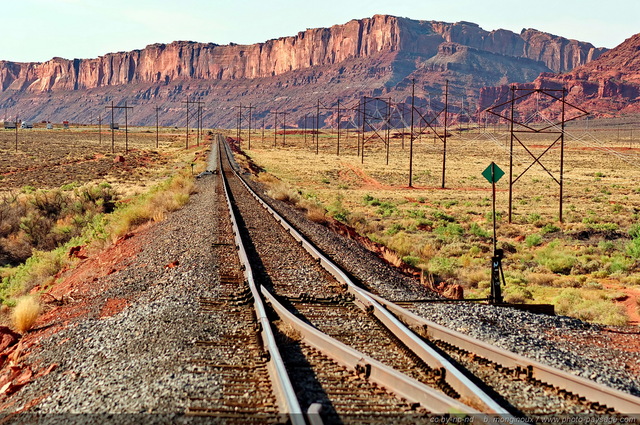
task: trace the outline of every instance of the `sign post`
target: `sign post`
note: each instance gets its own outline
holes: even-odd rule
[[[491,304],[499,304],[503,302],[501,291],[501,285],[504,284],[504,275],[501,262],[504,255],[503,249],[497,249],[496,213],[496,182],[504,175],[504,171],[497,166],[493,161],[481,174],[492,184],[492,202],[493,224],[493,252],[491,272]]]

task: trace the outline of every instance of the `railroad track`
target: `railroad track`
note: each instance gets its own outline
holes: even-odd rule
[[[616,414],[640,412],[639,399],[536,363],[440,327],[367,291],[350,280],[347,275],[280,217],[233,171],[234,161],[220,161],[222,173],[227,179],[228,200],[230,209],[241,212],[234,224],[236,245],[247,248],[239,250],[242,266],[254,300],[263,297],[279,319],[273,327],[281,348],[284,369],[296,379],[289,379],[298,398],[299,411],[290,417],[302,420],[353,418],[402,418],[414,421],[425,413],[444,414],[454,411],[472,415],[477,412],[502,416],[511,422],[528,421],[553,409],[553,413]],[[221,157],[231,156],[220,135]],[[300,371],[301,366],[314,379],[303,378]],[[266,364],[270,363],[273,353],[267,348]],[[320,376],[329,371],[338,371],[331,376]],[[345,382],[356,382],[357,391]],[[305,413],[323,411],[319,416]]]

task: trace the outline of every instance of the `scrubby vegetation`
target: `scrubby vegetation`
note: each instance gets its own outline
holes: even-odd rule
[[[92,244],[97,247],[108,245],[138,226],[150,221],[161,221],[167,213],[175,210],[187,203],[194,190],[194,183],[190,173],[181,172],[154,187],[146,193],[130,199],[123,199],[107,184],[87,185],[79,186],[74,184],[51,190],[33,190],[26,188],[18,194],[5,197],[0,204],[0,213],[2,217],[2,231],[0,241],[0,301],[10,306],[16,305],[16,299],[28,293],[36,286],[43,290],[52,284],[58,272],[76,260],[68,254],[71,247]]]

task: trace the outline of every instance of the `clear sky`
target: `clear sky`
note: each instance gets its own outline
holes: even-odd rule
[[[140,49],[149,44],[186,40],[202,42],[250,44],[295,34],[308,28],[325,27],[379,14],[388,14],[420,20],[435,20],[448,22],[467,21],[476,23],[486,30],[507,29],[518,33],[524,28],[532,28],[569,38],[590,42],[597,47],[613,48],[640,30],[640,0],[369,0],[365,1],[337,0],[61,0],[0,0],[0,60],[23,61],[45,61],[55,56],[67,58],[92,58],[112,52]]]

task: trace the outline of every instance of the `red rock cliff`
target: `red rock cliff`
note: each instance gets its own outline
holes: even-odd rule
[[[427,57],[435,56],[441,42],[453,42],[504,55],[533,59],[542,62],[553,71],[565,71],[594,59],[603,51],[590,44],[569,40],[532,30],[524,30],[520,35],[504,30],[487,32],[475,24],[463,22],[453,24],[433,21],[419,21],[384,15],[377,15],[371,18],[356,20],[329,28],[309,29],[294,36],[281,38],[254,45],[221,45],[190,42],[174,42],[170,44],[154,44],[140,50],[107,54],[98,58],[68,60],[57,57],[43,63],[19,63],[0,61],[0,89],[32,92],[77,90],[135,83],[167,83],[180,79],[232,80],[278,76],[293,70],[299,70],[319,65],[331,65],[353,58],[370,58],[380,54],[401,52]]]

